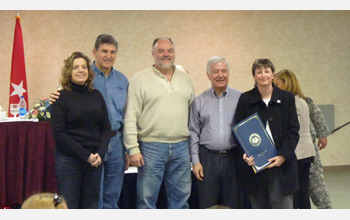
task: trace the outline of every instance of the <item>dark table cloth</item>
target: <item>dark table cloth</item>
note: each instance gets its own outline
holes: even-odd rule
[[[57,186],[54,168],[54,150],[55,144],[51,129],[50,121],[35,122],[25,121],[20,122],[0,122],[0,205],[19,208],[25,199],[37,192],[52,192],[57,193]],[[136,185],[137,173],[128,173],[125,175],[123,187],[119,203],[119,208],[132,209],[136,208]],[[192,193],[189,199],[190,208],[198,208],[197,188],[194,175],[192,175]],[[166,196],[164,187],[162,184],[157,204],[157,208],[166,208]]]

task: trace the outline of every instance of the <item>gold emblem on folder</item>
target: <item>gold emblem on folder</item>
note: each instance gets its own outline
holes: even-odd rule
[[[252,146],[257,147],[261,144],[261,138],[258,134],[254,133],[249,136],[249,141]]]

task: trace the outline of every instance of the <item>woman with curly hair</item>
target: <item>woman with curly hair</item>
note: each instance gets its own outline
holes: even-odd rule
[[[100,191],[100,183],[102,170],[101,165],[106,152],[111,134],[111,128],[105,101],[101,93],[93,87],[92,82],[94,75],[89,58],[84,54],[80,52],[75,52],[64,61],[64,66],[62,72],[61,84],[63,88],[59,99],[51,105],[51,122],[53,134],[56,143],[55,154],[55,168],[59,193],[63,195],[66,199],[70,209],[85,208],[98,208]]]

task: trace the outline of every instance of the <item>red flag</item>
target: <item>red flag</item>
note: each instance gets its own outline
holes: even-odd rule
[[[28,95],[26,75],[23,41],[22,31],[20,23],[20,17],[18,14],[16,17],[16,23],[14,37],[13,52],[12,57],[11,74],[10,89],[9,104],[18,104],[22,95],[23,95],[25,100],[27,104],[27,111],[28,109]],[[10,111],[8,111],[8,115],[10,118]]]

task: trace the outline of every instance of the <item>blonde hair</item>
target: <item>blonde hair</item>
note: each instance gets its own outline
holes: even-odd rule
[[[209,209],[232,209],[228,206],[217,204],[218,205],[213,205],[213,206],[206,208]]]
[[[53,193],[36,193],[24,201],[21,207],[21,209],[67,209],[68,207],[66,201],[63,197]]]
[[[285,90],[291,92],[295,95],[299,96],[301,98],[305,99],[306,97],[302,91],[301,87],[295,75],[291,70],[285,69],[284,69],[275,74],[275,78],[276,77],[283,81],[283,82],[285,86]]]

